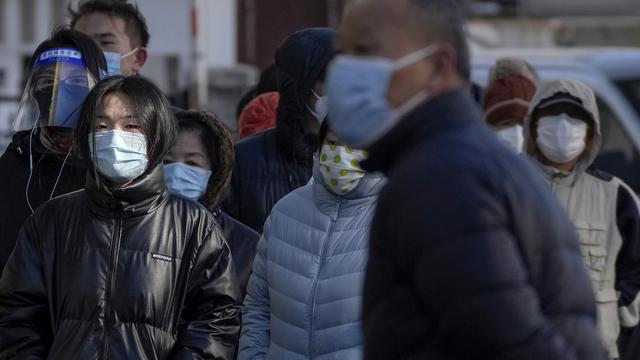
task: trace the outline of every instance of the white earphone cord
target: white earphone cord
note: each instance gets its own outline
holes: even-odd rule
[[[30,182],[32,178],[33,170],[32,142],[33,134],[35,130],[35,126],[31,132],[29,140],[29,158],[30,170],[28,179],[27,184],[25,190],[25,196],[27,204],[32,214],[35,211],[30,203],[29,196],[28,190],[29,191]],[[73,145],[68,151],[64,159],[61,167],[51,192],[48,200],[52,199],[56,189],[69,156],[73,148]]]

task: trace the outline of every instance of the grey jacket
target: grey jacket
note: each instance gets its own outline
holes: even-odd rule
[[[583,259],[590,275],[595,292],[598,309],[598,324],[600,333],[612,359],[619,356],[616,343],[620,333],[620,326],[630,328],[638,325],[640,302],[640,226],[639,202],[632,190],[620,179],[590,167],[597,155],[602,142],[599,113],[593,91],[581,82],[573,80],[552,80],[542,83],[532,103],[524,125],[525,151],[535,159],[552,191],[560,201],[572,220],[578,232]],[[542,101],[559,93],[566,93],[578,99],[583,104],[583,108],[591,115],[595,124],[594,135],[591,148],[585,152],[572,172],[565,173],[544,165],[537,159],[537,145],[531,134],[531,126],[532,114]]]

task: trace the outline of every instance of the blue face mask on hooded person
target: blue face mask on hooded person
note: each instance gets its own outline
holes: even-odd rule
[[[203,169],[178,162],[163,165],[164,172],[165,186],[169,192],[178,196],[194,201],[198,201],[203,197],[206,192],[212,171]]]

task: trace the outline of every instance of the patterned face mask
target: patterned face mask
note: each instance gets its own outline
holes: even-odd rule
[[[366,159],[366,152],[361,150],[355,150],[348,147],[332,145],[323,145],[320,154],[320,171],[324,179],[326,186],[334,193],[338,195],[345,195],[354,189],[359,183],[365,174],[360,165],[360,161]]]

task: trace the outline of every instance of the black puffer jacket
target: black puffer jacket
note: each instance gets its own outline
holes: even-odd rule
[[[24,131],[14,134],[12,141],[0,159],[0,274],[16,242],[20,228],[27,218],[32,213],[27,203],[25,191],[30,173],[29,160],[29,142],[31,131]],[[70,157],[62,170],[64,155],[55,154],[45,149],[39,139],[39,135],[36,131],[32,139],[31,147],[33,162],[33,170],[28,192],[30,204],[34,210],[41,204],[50,199],[59,173],[60,178],[53,194],[53,197],[80,189],[84,186],[86,168],[82,164]]]
[[[570,220],[548,190],[536,169],[498,142],[497,138],[482,124],[481,115],[465,90],[449,93],[434,99],[418,108],[371,149],[369,160],[362,165],[368,170],[379,170],[388,175],[388,184],[381,194],[372,229],[369,266],[365,284],[363,309],[366,359],[375,359],[554,360],[586,360],[607,358],[596,329],[595,302],[589,278],[584,267],[575,232]]]
[[[69,359],[233,359],[240,322],[240,297],[227,246],[212,215],[199,204],[170,195],[164,190],[162,167],[157,167],[136,183],[123,189],[109,191],[98,187],[92,177],[88,177],[86,189],[59,197],[43,205],[27,221],[21,231],[19,241],[0,281],[0,359],[28,358]]]
[[[253,261],[256,254],[257,243],[260,237],[254,230],[236,220],[227,214],[219,207],[211,211],[220,227],[226,241],[229,246],[232,255],[237,277],[238,285],[240,287],[242,298],[244,298],[248,281],[251,274]]]
[[[260,233],[273,205],[290,192],[307,183],[311,178],[314,152],[317,147],[317,136],[307,123],[310,115],[306,105],[312,96],[312,89],[318,81],[324,79],[327,66],[333,54],[332,48],[335,31],[328,28],[309,28],[290,35],[276,51],[275,60],[280,97],[277,116],[276,128],[241,141],[235,146],[236,161],[233,172],[230,195],[224,204],[225,210],[233,217]]]

